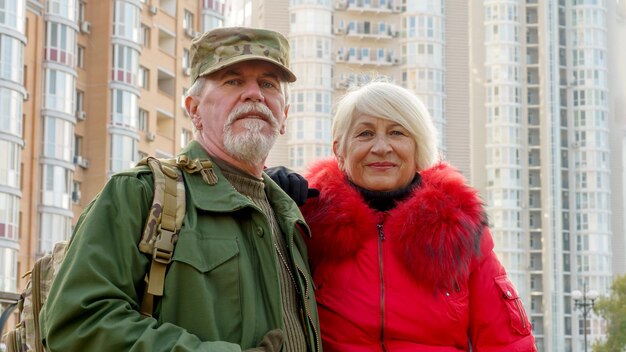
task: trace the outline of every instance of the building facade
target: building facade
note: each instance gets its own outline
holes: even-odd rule
[[[529,311],[540,351],[581,351],[586,331],[590,341],[604,336],[604,323],[594,315],[587,324],[572,302],[571,291],[585,287],[607,295],[613,276],[626,273],[625,245],[625,137],[624,40],[626,9],[623,0],[485,0],[478,2],[431,0],[82,0],[0,1],[0,151],[0,292],[18,292],[24,284],[18,279],[56,241],[68,238],[78,215],[113,173],[125,169],[146,155],[172,156],[193,137],[192,126],[182,107],[182,97],[189,84],[189,45],[196,33],[225,25],[262,27],[282,32],[291,40],[292,69],[299,78],[291,87],[287,134],[280,137],[267,162],[301,171],[312,161],[332,155],[330,130],[335,102],[352,86],[380,76],[409,88],[424,100],[436,124],[442,157],[460,169],[485,200],[498,253]]]
[[[223,26],[225,0],[107,0],[14,0],[0,2],[0,110],[0,142],[2,146],[0,178],[0,292],[17,292],[23,288],[22,275],[32,267],[34,261],[50,251],[56,241],[68,239],[79,214],[113,173],[131,167],[144,156],[172,157],[193,137],[192,125],[184,110],[182,96],[190,84],[189,49],[191,40],[199,31]]]
[[[471,110],[472,156],[477,155],[472,165],[472,183],[481,189],[488,208],[497,252],[523,296],[529,298],[529,308],[539,351],[583,351],[585,334],[591,342],[605,335],[604,323],[594,315],[586,324],[580,311],[574,308],[571,292],[575,290],[592,289],[607,295],[614,275],[623,271],[623,265],[614,261],[613,246],[623,242],[623,221],[613,221],[623,216],[621,188],[623,114],[614,110],[616,99],[611,90],[611,74],[616,67],[609,42],[615,20],[615,2],[600,0],[499,0],[484,0],[480,6],[472,7],[470,18],[471,44],[471,95],[475,104]]]

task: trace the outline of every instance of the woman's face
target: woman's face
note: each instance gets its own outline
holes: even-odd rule
[[[415,141],[404,127],[394,122],[364,114],[357,114],[354,119],[352,125],[347,132],[346,145],[340,151],[338,147],[338,141],[334,142],[333,147],[341,168],[352,182],[365,189],[377,191],[389,191],[401,188],[409,184],[414,177],[417,170],[415,158],[417,145]]]

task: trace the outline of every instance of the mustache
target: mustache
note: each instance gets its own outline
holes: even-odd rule
[[[227,120],[226,125],[232,125],[236,120],[240,119],[250,115],[254,115],[262,117],[264,121],[270,123],[273,127],[278,128],[278,123],[275,117],[270,109],[265,105],[261,103],[255,102],[247,102],[237,106],[233,109],[229,115]]]

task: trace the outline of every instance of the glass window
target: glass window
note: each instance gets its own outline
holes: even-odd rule
[[[78,13],[77,0],[47,0],[47,12],[53,14],[66,18],[72,21],[76,21]]]
[[[77,46],[76,57],[76,67],[80,68],[84,68],[85,66],[85,47],[79,45]]]
[[[79,22],[83,22],[85,19],[86,2],[82,0],[80,0],[78,4],[78,20]]]
[[[187,49],[183,49],[182,62],[182,68],[190,68],[190,51]]]
[[[140,8],[131,3],[123,1],[116,1],[115,4],[114,14],[113,33],[114,36],[122,37],[137,43],[140,43],[140,38],[139,34],[140,26]]]
[[[185,30],[189,30],[193,31],[194,27],[193,18],[194,17],[192,13],[190,11],[186,10],[184,10],[183,23],[183,27]]]
[[[112,134],[111,145],[110,172],[117,172],[133,167],[138,158],[137,147],[137,142],[135,139],[128,136],[117,134]]]
[[[16,30],[21,33],[25,32],[24,31],[25,23],[25,7],[26,1],[2,0],[0,3],[0,24],[2,24]]]
[[[23,110],[23,97],[19,92],[2,87],[0,87],[0,131],[14,135],[21,138],[22,136]]]
[[[81,183],[76,181],[73,181],[72,184],[72,202],[75,204],[79,203],[81,196]]]
[[[18,241],[19,211],[19,197],[10,194],[0,193],[0,239]]]
[[[40,239],[39,248],[40,254],[45,254],[51,252],[55,243],[61,241],[70,239],[71,233],[71,218],[63,215],[41,212],[41,218]]]
[[[54,158],[71,162],[73,157],[74,128],[74,124],[67,120],[48,116],[45,116],[43,152],[46,157]]]
[[[115,44],[113,50],[113,63],[112,78],[113,80],[123,82],[132,85],[136,85],[138,66],[138,61],[139,53],[130,47],[122,45]]]
[[[291,24],[291,29],[292,33],[308,33],[331,34],[332,26],[331,17],[326,10],[327,9],[311,7],[312,8],[299,9],[297,13],[298,18],[295,22]]]
[[[138,80],[139,86],[145,89],[149,89],[149,78],[150,72],[147,68],[143,66],[139,66],[138,75]]]
[[[289,159],[290,167],[300,167],[304,166],[304,151],[303,147],[299,146],[295,147],[290,147],[289,152],[290,161]]]
[[[140,29],[140,42],[143,47],[150,47],[150,34],[151,32],[150,27],[142,23]]]
[[[64,167],[56,165],[44,164],[43,166],[42,205],[53,206],[65,209],[70,209],[72,171]]]
[[[60,111],[69,114],[73,114],[75,110],[74,107],[75,81],[74,77],[70,74],[62,71],[52,69],[48,69],[46,72],[46,85],[45,106],[46,108]]]
[[[21,85],[23,80],[23,44],[15,38],[0,33],[0,78],[9,80],[17,83]]]
[[[138,98],[135,94],[119,89],[114,89],[112,96],[112,124],[122,126],[133,128],[137,128],[138,116],[138,104],[137,102]]]
[[[75,62],[76,38],[76,31],[66,25],[53,22],[47,22],[47,41],[45,51],[45,59],[49,61],[57,62],[74,68]]]
[[[79,114],[84,114],[85,109],[84,106],[84,97],[85,93],[82,91],[77,89],[76,92],[76,116],[79,116]]]
[[[138,129],[142,131],[148,131],[148,111],[145,110],[140,108],[138,114]]]
[[[18,251],[16,249],[4,247],[0,247],[0,263],[3,263],[0,267],[0,291],[9,292],[17,292],[17,255]]]
[[[12,142],[0,140],[0,185],[16,188],[20,188],[20,178],[21,150],[20,146]]]
[[[180,148],[184,148],[193,138],[193,132],[190,130],[183,128],[181,132],[180,147]]]
[[[215,14],[204,12],[202,15],[202,27],[201,27],[203,31],[208,31],[215,28],[223,27],[224,23],[223,17],[215,15]]]

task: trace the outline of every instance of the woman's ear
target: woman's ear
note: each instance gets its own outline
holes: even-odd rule
[[[334,141],[333,142],[333,152],[338,162],[340,169],[343,169],[344,160],[344,156],[339,152],[339,142],[340,141],[336,140]]]

